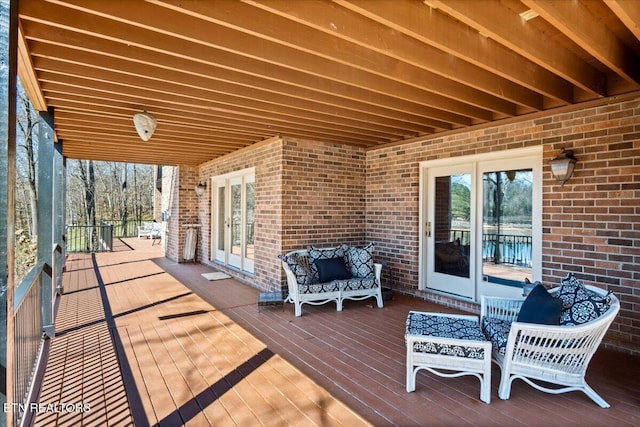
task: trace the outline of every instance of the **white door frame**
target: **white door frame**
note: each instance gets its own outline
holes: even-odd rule
[[[471,177],[470,185],[470,205],[471,209],[470,228],[471,242],[474,243],[477,235],[475,231],[476,223],[473,218],[476,201],[475,185],[474,181],[476,176],[474,163],[456,163],[458,164],[426,168],[426,204],[427,212],[425,224],[427,228],[423,237],[427,249],[423,252],[426,256],[422,259],[427,269],[427,276],[430,283],[424,283],[425,288],[452,294],[456,296],[473,300],[475,296],[475,270],[473,266],[475,262],[475,245],[470,246],[469,271],[469,277],[461,277],[435,271],[435,257],[428,255],[435,251],[436,238],[435,203],[430,202],[435,195],[435,178],[440,177],[467,174]]]
[[[210,238],[211,244],[211,260],[222,263],[230,267],[250,273],[254,271],[254,265],[253,260],[245,257],[246,251],[246,183],[255,182],[255,168],[250,168],[222,175],[211,177],[211,185],[214,190],[211,200],[211,234]],[[232,246],[232,220],[231,216],[232,210],[231,189],[232,185],[240,185],[240,222],[239,226],[240,238],[240,254],[233,254],[231,250]],[[225,211],[221,217],[219,210],[220,206],[220,189],[224,189],[223,192],[225,200],[224,207]],[[223,250],[219,249],[219,228],[224,227],[223,239],[224,239]],[[219,220],[224,217],[223,223]]]
[[[426,262],[427,250],[427,207],[428,201],[427,188],[428,168],[451,166],[458,164],[471,162],[476,164],[495,161],[508,162],[510,167],[526,162],[526,167],[533,169],[532,222],[533,248],[532,268],[533,280],[541,280],[542,264],[542,158],[543,150],[541,145],[532,147],[466,156],[419,162],[419,255],[418,290],[432,290],[426,288],[427,268]],[[479,301],[481,295],[491,295],[511,297],[521,296],[522,292],[519,288],[494,284],[489,285],[481,283],[482,264],[476,259],[471,269],[475,269],[476,284],[475,301]],[[482,183],[477,179],[472,179],[475,184],[472,190],[476,197],[476,204],[480,203],[483,197],[478,197],[482,190]],[[476,253],[481,253],[481,236],[476,236]],[[476,209],[476,215],[482,215],[482,209]],[[477,233],[481,233],[482,227],[475,227]],[[480,224],[483,218],[479,218]],[[477,165],[476,169],[480,169]]]

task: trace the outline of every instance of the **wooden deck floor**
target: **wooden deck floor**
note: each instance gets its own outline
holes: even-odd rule
[[[555,396],[537,392],[519,380],[514,383],[511,400],[501,401],[497,396],[499,369],[493,368],[492,404],[480,402],[478,379],[470,377],[446,379],[420,372],[415,393],[405,392],[404,321],[409,310],[450,311],[424,301],[397,295],[381,309],[374,308],[373,301],[347,302],[341,314],[330,304],[318,307],[303,306],[303,316],[295,319],[292,306],[257,310],[257,290],[233,280],[207,281],[200,275],[211,268],[192,264],[176,264],[160,256],[158,245],[152,246],[149,240],[129,239],[113,253],[69,256],[64,282],[66,292],[59,300],[55,338],[50,342],[49,357],[39,398],[41,405],[66,403],[56,411],[33,414],[32,425],[43,426],[181,426],[255,426],[306,425],[355,427],[361,425],[432,426],[540,425],[611,426],[640,425],[640,359],[601,349],[592,362],[587,380],[612,406],[603,410],[579,392]]]

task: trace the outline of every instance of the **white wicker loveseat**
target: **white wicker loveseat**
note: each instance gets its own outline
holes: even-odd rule
[[[319,305],[335,301],[337,306],[337,311],[342,311],[344,300],[361,300],[372,297],[376,298],[378,307],[382,309],[383,303],[380,280],[382,265],[373,262],[372,252],[375,244],[371,243],[362,248],[350,247],[345,245],[329,248],[316,248],[311,246],[307,249],[293,251],[279,257],[286,275],[288,290],[286,301],[294,304],[295,316],[301,316],[301,308],[303,304]],[[343,274],[335,275],[336,268]]]
[[[584,285],[570,273],[562,282],[561,286],[550,290],[548,294],[561,301],[561,314],[559,324],[554,325],[527,323],[517,320],[525,300],[483,296],[481,310],[481,323],[483,331],[492,344],[493,361],[501,367],[501,378],[498,392],[500,399],[509,399],[513,380],[519,378],[538,390],[554,394],[572,391],[582,391],[601,407],[606,408],[610,405],[586,383],[585,376],[588,365],[610,325],[620,309],[620,302],[614,295],[596,287]],[[558,385],[553,388],[542,385],[538,381]]]

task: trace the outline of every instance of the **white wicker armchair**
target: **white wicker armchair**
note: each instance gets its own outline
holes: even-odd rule
[[[500,319],[511,323],[506,348],[502,351],[494,345],[492,350],[493,360],[501,367],[501,377],[498,394],[501,399],[509,399],[513,380],[518,378],[540,391],[556,394],[572,391],[582,391],[601,407],[608,408],[609,404],[586,383],[585,374],[589,363],[611,323],[620,309],[619,300],[611,293],[609,309],[598,318],[578,326],[559,326],[516,322],[523,300],[482,296],[481,318]],[[605,297],[607,292],[596,287],[585,286],[590,290]],[[546,387],[534,381],[542,381],[558,385],[558,389]],[[549,291],[552,295],[558,288]]]

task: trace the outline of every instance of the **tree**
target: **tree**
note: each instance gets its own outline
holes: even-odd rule
[[[37,131],[40,121],[37,111],[33,107],[30,101],[23,91],[19,91],[18,98],[18,115],[17,119],[18,135],[18,142],[17,147],[22,149],[22,153],[18,153],[17,158],[17,167],[19,191],[18,193],[21,197],[16,198],[16,207],[20,215],[16,215],[16,217],[21,217],[24,221],[28,219],[28,225],[29,235],[33,236],[37,235],[38,214],[37,205],[37,181],[36,177],[37,173],[37,143],[36,139]]]
[[[37,261],[37,243],[38,215],[37,202],[38,198],[37,189],[37,128],[40,123],[40,118],[38,113],[32,105],[21,86],[18,85],[16,108],[17,108],[16,123],[16,149],[15,228],[16,243],[15,250],[15,285],[19,285],[22,280],[35,265]]]
[[[79,161],[79,167],[80,177],[83,185],[84,193],[84,211],[85,215],[84,220],[84,224],[91,227],[86,227],[85,245],[85,249],[89,251],[93,250],[97,237],[95,226],[96,226],[95,183],[95,177],[94,164],[93,160],[88,160],[86,166],[85,166],[83,161]]]
[[[111,162],[93,162],[94,178],[94,184],[92,189],[95,219],[105,220],[114,226],[114,236],[120,236],[134,235],[137,224],[153,218],[153,167],[148,165],[133,165]],[[79,162],[68,162],[67,216],[70,220],[83,225],[92,225],[91,219],[84,208],[87,204],[88,172],[87,164],[83,163],[81,168]],[[83,199],[77,196],[83,194]]]

